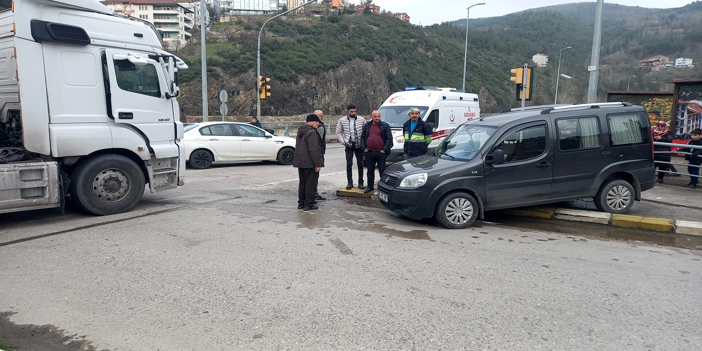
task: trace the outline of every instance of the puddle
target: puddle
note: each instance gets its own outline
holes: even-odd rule
[[[511,217],[498,212],[486,212],[486,219],[497,223],[497,225],[502,226],[521,229],[527,232],[550,232],[568,235],[575,235],[583,237],[590,237],[619,240],[633,241],[637,241],[666,246],[677,247],[691,249],[702,249],[702,237],[694,237],[682,236],[671,233],[665,233],[619,227],[564,221],[531,219]],[[587,241],[580,238],[566,237],[574,241]]]
[[[85,340],[85,336],[71,335],[65,335],[63,330],[51,325],[20,325],[13,323],[9,320],[10,316],[15,313],[7,312],[0,312],[0,341],[11,350],[53,351],[73,351],[77,350],[98,351],[89,341]]]

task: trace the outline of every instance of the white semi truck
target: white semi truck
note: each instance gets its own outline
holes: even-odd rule
[[[57,207],[62,207],[67,197],[80,208],[92,214],[107,215],[131,210],[141,200],[147,182],[152,193],[182,186],[185,170],[184,148],[179,143],[183,133],[178,102],[177,70],[188,68],[183,61],[163,50],[161,36],[150,23],[117,15],[96,0],[16,0],[12,2],[0,0],[7,7],[0,14],[0,213]]]

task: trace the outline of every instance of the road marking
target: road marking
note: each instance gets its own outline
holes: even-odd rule
[[[262,187],[269,186],[286,183],[290,182],[299,181],[299,178],[294,178],[296,179],[292,179],[284,181],[268,183],[257,186],[258,187]],[[325,174],[321,174],[320,177],[336,175],[337,174],[347,173],[344,171],[340,172],[338,172]]]

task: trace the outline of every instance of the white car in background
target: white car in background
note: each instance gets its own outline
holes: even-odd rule
[[[184,137],[181,141],[184,146],[188,163],[192,168],[203,169],[210,167],[214,162],[276,161],[284,165],[291,165],[294,157],[295,139],[290,137],[276,136],[248,123],[226,122],[205,122],[185,127]]]

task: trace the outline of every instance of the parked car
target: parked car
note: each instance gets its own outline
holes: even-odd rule
[[[284,165],[292,164],[294,156],[295,139],[290,137],[276,136],[248,123],[224,122],[205,122],[186,127],[182,141],[185,146],[186,158],[190,166],[197,169],[209,168],[213,162],[271,161],[276,161]]]
[[[435,153],[395,164],[386,169],[378,185],[378,196],[385,207],[397,213],[412,218],[434,218],[446,228],[464,228],[470,226],[485,211],[558,202],[592,197],[598,210],[614,213],[627,213],[635,200],[641,200],[641,192],[652,188],[656,183],[649,118],[644,108],[626,103],[603,103],[598,104],[572,105],[505,113],[464,123],[439,145]]]

